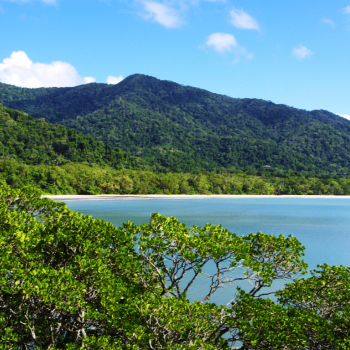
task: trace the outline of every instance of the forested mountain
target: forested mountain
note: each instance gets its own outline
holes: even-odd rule
[[[71,88],[46,88],[34,89],[20,88],[5,84],[0,84],[0,102],[9,107],[23,110],[37,118],[41,118],[79,130],[112,147],[118,147],[130,155],[139,156],[153,164],[158,164],[176,170],[211,169],[220,167],[243,169],[249,167],[258,169],[269,164],[274,169],[315,172],[317,174],[345,174],[350,172],[350,121],[329,112],[321,110],[311,112],[256,99],[237,99],[143,75],[132,75],[116,85],[96,84],[89,84]]]
[[[101,142],[96,141],[89,135],[84,135],[80,132],[74,129],[69,129],[64,126],[50,123],[42,119],[37,119],[33,118],[26,113],[4,107],[0,103],[0,160],[9,159],[13,159],[31,165],[43,164],[50,165],[61,165],[70,162],[104,165],[110,166],[116,169],[129,168],[147,168],[144,162],[138,158],[129,156],[123,151],[106,146]]]

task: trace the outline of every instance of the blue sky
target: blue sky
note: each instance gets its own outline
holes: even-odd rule
[[[261,98],[303,109],[324,109],[343,115],[350,116],[350,1],[299,0],[289,1],[265,0],[238,1],[168,0],[0,0],[0,81],[19,86],[31,87],[48,86],[72,86],[91,82],[116,83],[131,74],[140,73],[234,97]]]

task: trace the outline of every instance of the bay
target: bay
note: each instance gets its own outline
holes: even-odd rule
[[[75,211],[111,222],[116,226],[120,226],[125,222],[129,220],[137,224],[148,222],[151,214],[155,212],[168,216],[173,216],[190,226],[203,226],[207,223],[220,225],[240,235],[245,235],[251,232],[263,231],[263,233],[277,235],[281,234],[296,236],[305,247],[305,260],[308,264],[310,269],[314,269],[319,264],[339,265],[350,266],[350,198],[323,197],[319,198],[310,198],[306,197],[296,198],[281,198],[277,197],[267,198],[251,198],[247,197],[237,198],[166,198],[90,200],[71,200],[65,201],[68,207]],[[230,299],[229,292],[224,290],[219,292],[213,301],[223,303]],[[192,294],[191,299],[200,299],[200,282]]]

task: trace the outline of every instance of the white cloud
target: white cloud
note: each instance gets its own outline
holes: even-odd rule
[[[96,79],[93,77],[85,77],[83,78],[85,83],[88,84],[88,83],[92,83],[96,82]]]
[[[80,76],[74,67],[70,64],[65,62],[57,61],[47,64],[46,63],[32,62],[28,57],[26,53],[21,51],[11,53],[10,58],[5,58],[0,65],[0,81],[4,83],[10,84],[22,87],[34,88],[43,87],[60,87],[75,86],[96,81],[93,77],[85,77]]]
[[[337,115],[347,119],[350,120],[350,115],[342,114],[344,115],[340,114],[337,114]]]
[[[325,19],[320,22],[330,25],[331,27],[335,27],[335,25],[333,21],[329,19]]]
[[[232,52],[233,58],[232,63],[236,63],[240,61],[242,57],[243,57],[249,60],[253,58],[253,54],[248,52],[245,48],[240,46],[235,38],[232,34],[222,33],[214,33],[207,37],[205,45],[212,48],[219,53]]]
[[[119,77],[109,76],[107,77],[106,82],[108,84],[117,84],[123,80],[124,78],[120,75]]]
[[[343,12],[346,14],[350,14],[350,5],[346,7],[343,9]]]
[[[304,58],[313,54],[313,52],[304,46],[302,45],[301,45],[297,48],[293,48],[292,52],[294,56],[298,58],[299,59],[304,59]]]
[[[210,47],[213,47],[215,51],[219,52],[232,51],[233,48],[238,46],[238,44],[235,38],[232,34],[220,33],[214,33],[207,37],[206,45]]]
[[[244,9],[238,9],[234,8],[230,11],[231,19],[231,24],[237,28],[239,29],[260,30],[260,27],[256,20],[253,18],[247,13],[242,10]]]
[[[141,16],[148,20],[152,20],[167,28],[178,28],[184,23],[179,10],[174,9],[167,5],[152,1],[144,1],[142,2],[144,9],[145,13]]]

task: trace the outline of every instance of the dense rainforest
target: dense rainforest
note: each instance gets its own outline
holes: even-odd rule
[[[58,194],[334,194],[339,195],[350,194],[350,180],[345,177],[335,180],[328,177],[321,179],[311,177],[306,178],[291,172],[282,175],[271,173],[267,171],[257,172],[250,169],[245,173],[238,170],[229,170],[221,168],[214,172],[204,171],[193,173],[184,172],[180,173],[173,173],[166,169],[150,167],[143,161],[137,157],[130,156],[118,149],[114,149],[94,140],[90,135],[84,135],[77,130],[33,118],[27,114],[0,105],[0,178],[16,189],[28,186],[39,188],[47,193]]]
[[[61,165],[70,162],[105,165],[111,166],[116,169],[129,168],[135,169],[148,167],[140,158],[130,156],[117,148],[114,149],[109,146],[105,146],[102,142],[95,141],[90,135],[84,135],[80,132],[74,129],[69,129],[61,125],[52,124],[42,119],[35,119],[25,113],[5,107],[0,104],[0,158],[3,162],[6,159],[13,159],[31,165]]]
[[[47,194],[175,194],[248,194],[271,195],[350,195],[350,179],[346,177],[335,179],[326,177],[322,178],[307,177],[292,175],[278,176],[268,173],[262,173],[255,175],[248,175],[242,172],[228,172],[224,173],[202,172],[197,174],[185,173],[157,173],[143,170],[121,169],[117,170],[107,166],[99,166],[95,164],[67,163],[60,166],[36,165],[27,165],[12,159],[6,160],[0,161],[0,180],[3,180],[13,188],[21,188],[29,186],[43,190]]]
[[[193,172],[220,168],[248,170],[248,168],[260,170],[265,166],[271,167],[274,172],[298,171],[313,176],[343,176],[350,173],[350,121],[324,110],[307,111],[256,99],[238,99],[216,94],[203,90],[166,81],[143,75],[137,74],[128,77],[117,85],[95,84],[95,83],[69,88],[46,88],[32,89],[22,88],[0,83],[0,102],[9,107],[24,111],[39,119],[44,118],[48,121],[76,129],[113,148],[117,147],[131,156],[137,156],[152,165],[169,169],[174,172]]]

